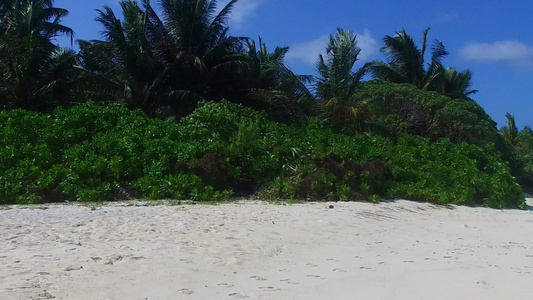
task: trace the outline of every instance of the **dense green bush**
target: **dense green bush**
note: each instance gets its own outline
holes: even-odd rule
[[[194,113],[177,124],[150,118],[140,111],[131,111],[120,104],[101,106],[90,104],[66,110],[60,109],[50,116],[20,110],[0,112],[0,163],[3,167],[0,171],[0,203],[29,203],[66,200],[107,200],[129,198],[124,193],[134,194],[154,199],[175,198],[202,201],[224,199],[234,193],[254,193],[260,191],[264,196],[307,200],[361,200],[378,199],[378,195],[403,197],[440,203],[481,204],[493,207],[520,207],[524,204],[520,188],[495,149],[489,146],[481,147],[465,143],[455,144],[446,139],[431,142],[428,138],[405,136],[396,141],[378,135],[364,134],[353,136],[338,134],[321,127],[321,122],[312,122],[306,128],[275,123],[267,119],[266,115],[245,107],[227,102],[215,103],[203,103]]]
[[[481,106],[469,99],[453,99],[435,92],[423,91],[409,84],[397,84],[378,81],[363,82],[356,98],[369,101],[372,109],[373,121],[387,128],[394,135],[405,133],[418,135],[430,138],[447,138],[456,143],[465,142],[481,145],[488,143],[500,144],[496,124],[485,112]]]
[[[358,98],[367,102],[370,116],[369,121],[369,131],[392,137],[396,139],[405,134],[421,136],[436,140],[440,138],[446,138],[455,143],[465,142],[483,147],[488,144],[494,144],[504,160],[510,166],[513,176],[522,176],[522,163],[511,146],[506,143],[496,128],[496,124],[476,102],[468,98],[453,99],[435,92],[421,90],[409,84],[397,84],[378,81],[370,81],[362,84],[357,94]]]
[[[524,169],[528,174],[533,174],[533,130],[527,127],[518,133],[515,143],[514,147],[517,153],[520,153],[520,156],[524,164]]]
[[[104,106],[91,104],[66,110],[58,109],[53,115],[48,116],[20,110],[0,112],[0,120],[4,126],[0,130],[1,137],[0,162],[3,167],[0,177],[0,198],[3,203],[22,203],[65,199],[85,201],[92,200],[111,200],[122,185],[138,188],[140,192],[149,197],[192,197],[192,192],[203,193],[210,190],[205,185],[199,184],[195,178],[182,178],[190,181],[195,187],[179,189],[175,186],[166,191],[162,183],[156,187],[149,182],[159,182],[153,178],[174,180],[175,171],[173,165],[175,161],[193,161],[204,153],[203,145],[190,140],[185,143],[179,126],[159,120],[149,118],[140,111],[131,111],[119,104]]]
[[[516,176],[523,187],[523,188],[529,192],[533,190],[533,131],[530,127],[525,127],[522,131],[517,131],[515,139],[509,140],[508,138],[508,146],[512,149],[512,153],[516,159],[515,164],[518,165],[519,172],[517,172]]]
[[[390,195],[430,201],[443,204],[447,203],[472,205],[477,204],[500,208],[508,206],[515,207],[523,207],[523,197],[521,188],[511,174],[508,166],[501,161],[499,153],[494,149],[489,147],[483,148],[465,143],[455,145],[445,138],[432,143],[425,139],[417,137],[411,137],[408,139],[402,138],[394,148],[391,156],[392,166],[392,185],[389,191]]]

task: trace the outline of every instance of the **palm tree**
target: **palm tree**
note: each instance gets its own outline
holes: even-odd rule
[[[352,32],[339,28],[335,36],[330,35],[328,44],[326,48],[326,57],[320,55],[317,64],[319,77],[315,85],[317,97],[326,116],[332,123],[337,130],[347,130],[353,127],[350,125],[360,125],[364,118],[365,114],[364,106],[354,97],[360,82],[366,71],[367,64],[353,73],[354,64],[358,61],[358,56],[361,50],[357,45],[356,37]]]
[[[431,61],[427,69],[424,67],[424,58],[427,47],[427,36],[430,28],[427,28],[423,34],[422,50],[416,46],[413,38],[403,30],[399,32],[394,36],[385,36],[383,39],[385,45],[382,49],[387,58],[387,63],[382,61],[375,61],[370,64],[369,69],[373,74],[375,78],[396,83],[409,83],[421,89],[429,89],[439,75],[439,72],[442,68],[442,59],[449,54],[442,42],[438,41],[434,42],[431,53]]]
[[[289,51],[289,47],[276,47],[273,52],[269,52],[265,44],[259,36],[258,44],[250,38],[246,43],[246,47],[243,51],[249,59],[251,68],[248,78],[243,78],[240,85],[242,89],[243,96],[237,98],[245,105],[257,110],[262,110],[266,112],[272,120],[289,123],[299,123],[305,118],[304,111],[308,112],[313,109],[315,102],[315,98],[306,85],[312,82],[314,76],[304,75],[295,75],[289,67],[285,65],[284,58]]]
[[[424,90],[436,91],[444,95],[454,98],[466,98],[470,95],[477,92],[477,90],[470,90],[472,75],[469,70],[459,72],[454,68],[445,68],[441,61],[449,54],[442,42],[435,40],[431,49],[431,62],[425,67],[425,56],[427,49],[427,37],[430,27],[423,32],[422,50],[418,48],[412,37],[403,30],[399,32],[394,36],[385,36],[383,40],[385,45],[382,49],[387,58],[387,62],[379,61],[375,61],[370,64],[369,70],[375,78],[394,83],[408,83]]]
[[[132,108],[141,108],[147,111],[153,111],[163,106],[171,106],[176,114],[181,110],[190,110],[199,99],[220,99],[238,87],[238,82],[249,69],[249,62],[245,56],[239,52],[245,39],[228,36],[227,20],[233,7],[238,0],[232,0],[217,13],[217,1],[199,0],[160,0],[162,15],[161,19],[151,6],[149,0],[141,0],[141,6],[132,0],[120,1],[124,17],[122,21],[117,18],[111,8],[107,6],[100,10],[97,20],[103,27],[104,41],[80,42],[82,65],[91,72],[86,76],[99,88],[105,86],[103,90],[114,96],[124,96]]]
[[[72,29],[60,24],[62,18],[68,15],[68,11],[64,9],[53,7],[53,1],[9,0],[1,0],[0,5],[0,97],[1,105],[6,108],[18,107],[30,109],[42,109],[69,101],[71,90],[75,89],[76,70],[74,66],[76,62],[74,51],[62,49],[53,43],[54,38],[60,35],[66,35],[73,38],[74,33]]]
[[[518,135],[518,130],[516,126],[515,119],[514,115],[509,114],[511,113],[506,113],[506,122],[507,126],[505,126],[500,129],[500,133],[503,137],[504,139],[509,145],[514,146],[516,142],[516,139]]]
[[[248,47],[247,52],[249,57],[251,57],[254,65],[254,70],[257,88],[281,91],[286,93],[301,103],[310,103],[314,102],[314,97],[306,85],[312,82],[314,76],[304,75],[295,75],[290,68],[285,65],[284,61],[285,57],[290,50],[290,47],[276,47],[273,52],[269,52],[265,44],[259,36],[259,49],[254,41],[248,41]]]
[[[87,71],[84,75],[84,79],[92,88],[95,94],[104,95],[111,99],[118,98],[125,98],[131,109],[141,108],[147,110],[157,97],[160,91],[153,88],[155,79],[164,71],[164,65],[154,53],[152,46],[145,35],[146,19],[147,13],[140,8],[137,2],[131,1],[121,1],[120,5],[124,16],[124,22],[118,18],[110,7],[106,6],[102,10],[97,10],[99,15],[96,20],[104,27],[102,33],[106,41],[78,41],[80,48],[80,63]]]
[[[439,71],[440,75],[434,83],[433,89],[438,92],[451,98],[466,98],[470,95],[478,92],[478,90],[473,90],[469,89],[471,85],[472,75],[471,71],[467,69],[466,71],[459,72],[454,68],[443,68],[443,70]]]

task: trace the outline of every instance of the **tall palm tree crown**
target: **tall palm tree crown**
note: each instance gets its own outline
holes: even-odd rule
[[[319,77],[316,83],[316,90],[317,96],[320,100],[327,101],[336,98],[342,99],[346,101],[350,100],[361,79],[365,75],[366,68],[362,68],[354,72],[352,71],[360,53],[361,49],[357,45],[356,37],[352,32],[339,28],[335,36],[330,35],[326,50],[326,57],[320,54],[317,63],[317,69]]]
[[[61,19],[68,15],[68,11],[64,9],[53,7],[53,1],[49,0],[0,0],[0,105],[7,107],[21,107],[30,109],[43,108],[51,101],[58,101],[63,102],[68,100],[71,80],[74,71],[75,57],[73,51],[60,48],[53,43],[54,38],[60,35],[74,36],[74,31],[70,28],[61,24]]]
[[[425,66],[425,57],[427,49],[427,37],[430,27],[423,32],[422,49],[418,48],[413,38],[403,30],[399,32],[394,36],[386,36],[382,39],[385,45],[381,50],[386,56],[388,62],[378,61],[372,62],[369,66],[369,70],[375,78],[386,81],[396,83],[408,83],[424,90],[436,91],[453,98],[465,98],[472,94],[477,92],[477,90],[470,90],[472,76],[471,72],[467,70],[460,72],[453,68],[445,68],[441,61],[449,54],[441,41],[435,40],[431,49],[431,61]]]
[[[366,71],[367,65],[366,65],[354,72],[353,69],[361,50],[357,45],[356,37],[352,32],[339,28],[336,35],[330,35],[326,50],[326,56],[320,55],[317,64],[317,69],[319,76],[316,82],[315,86],[317,97],[320,101],[327,118],[331,120],[334,126],[338,129],[343,129],[347,123],[357,123],[363,117],[364,113],[354,96],[358,86]]]
[[[519,132],[516,126],[515,120],[515,116],[509,113],[506,113],[506,126],[505,126],[501,128],[500,133],[503,137],[506,142],[510,145],[515,145],[517,137],[519,133]]]
[[[232,0],[218,12],[216,0],[160,0],[161,18],[154,10],[148,0],[142,0],[140,5],[131,0],[120,1],[124,17],[122,21],[117,18],[111,8],[107,6],[100,10],[97,20],[103,27],[104,41],[80,42],[83,66],[90,71],[94,82],[100,82],[100,86],[107,82],[107,88],[103,89],[124,96],[131,107],[150,110],[163,105],[178,106],[186,99],[220,98],[222,91],[230,91],[249,68],[247,57],[239,52],[245,39],[228,35],[227,21],[233,7],[238,0]]]
[[[374,77],[383,80],[398,83],[410,83],[422,89],[428,89],[436,79],[442,67],[442,59],[449,55],[442,42],[435,40],[431,52],[431,61],[426,70],[424,57],[427,49],[427,36],[430,28],[427,28],[423,34],[422,50],[418,48],[413,38],[403,30],[399,32],[394,36],[386,36],[382,39],[385,44],[381,51],[386,55],[387,62],[375,61],[369,66],[369,70],[373,73]]]
[[[314,97],[305,84],[311,83],[314,76],[304,75],[295,75],[284,62],[285,57],[290,50],[290,47],[276,47],[273,52],[269,52],[265,44],[259,36],[258,46],[255,41],[248,40],[247,45],[247,54],[252,59],[257,87],[264,89],[275,90],[284,92],[300,102],[307,103],[311,103],[315,101]]]
[[[448,96],[452,98],[464,98],[469,96],[478,92],[478,90],[474,90],[470,89],[472,78],[472,74],[470,70],[459,72],[454,68],[446,68],[440,71],[440,75],[441,74],[435,83],[434,87],[436,91],[444,95]]]

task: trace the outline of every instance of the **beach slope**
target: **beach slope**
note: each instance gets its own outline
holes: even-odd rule
[[[399,200],[379,204],[361,203],[319,203],[292,205],[275,205],[262,202],[239,202],[214,206],[129,206],[117,203],[95,208],[73,205],[54,205],[28,209],[14,207],[0,210],[0,299],[239,299],[462,299],[529,299],[533,276],[533,211],[504,210],[462,207],[449,207]]]

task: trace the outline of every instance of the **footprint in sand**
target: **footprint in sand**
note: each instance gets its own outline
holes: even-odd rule
[[[194,293],[194,291],[192,291],[186,288],[181,288],[183,289],[177,290],[183,294],[188,295],[190,295]]]
[[[254,279],[258,281],[266,281],[267,279],[260,276],[252,276],[249,278]]]
[[[228,296],[236,298],[249,298],[249,296],[239,293],[231,293],[229,294],[228,295]]]
[[[311,263],[307,263],[306,266],[313,267],[317,267],[317,265]]]
[[[259,287],[260,290],[267,291],[281,291],[281,289],[273,287],[274,286],[269,286],[265,287]]]
[[[179,261],[184,263],[187,264],[193,264],[193,261],[192,261],[188,259],[180,259]]]
[[[216,285],[219,286],[227,288],[231,288],[235,286],[232,284],[224,283],[220,283]]]
[[[335,269],[332,270],[335,272],[339,272],[343,273],[347,272],[347,270],[335,268]]]
[[[69,272],[72,271],[82,270],[84,268],[81,266],[70,266],[66,268],[65,267],[65,271]]]
[[[44,292],[38,295],[37,298],[33,298],[36,299],[53,299],[56,297],[52,295],[47,291],[44,291]]]
[[[47,276],[51,274],[48,272],[38,272],[35,274],[42,276]]]
[[[94,262],[98,262],[102,260],[102,258],[100,257],[91,257],[91,258]]]
[[[294,285],[298,285],[299,283],[300,282],[296,282],[289,279],[282,279],[284,280],[280,280],[280,282],[284,282],[288,284]]]
[[[104,265],[113,265],[118,262],[122,261],[124,258],[123,256],[119,255],[111,255],[113,256],[109,256],[104,263]]]
[[[314,278],[322,280],[323,280],[327,279],[319,275],[307,275],[306,277],[310,278]]]

